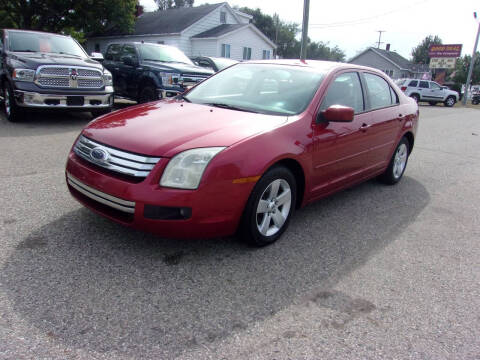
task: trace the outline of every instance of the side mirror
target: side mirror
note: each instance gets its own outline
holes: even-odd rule
[[[350,107],[339,105],[332,105],[325,110],[320,113],[320,119],[329,122],[352,122],[354,118],[354,109]]]
[[[129,56],[126,56],[122,57],[122,60],[125,65],[134,67],[135,65],[136,67],[136,64],[133,58]]]
[[[90,58],[93,60],[101,62],[104,60],[103,54],[98,52],[92,52]]]

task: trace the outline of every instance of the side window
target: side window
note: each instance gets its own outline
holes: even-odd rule
[[[390,87],[391,98],[392,100],[392,104],[397,104],[399,103],[399,99],[397,94],[396,93],[393,89],[394,88]]]
[[[137,55],[135,47],[132,45],[124,45],[123,50],[122,48],[121,58],[126,57],[126,56],[130,57],[135,61],[137,61]]]
[[[420,81],[419,83],[419,87],[422,88],[427,88],[427,89],[429,88],[429,84],[428,81]]]
[[[121,44],[110,44],[106,52],[105,59],[107,60],[116,61],[120,61]]]
[[[413,80],[407,85],[412,87],[416,87],[418,86],[418,82],[417,80]]]
[[[388,83],[380,76],[368,73],[364,73],[365,80],[369,98],[370,102],[371,109],[376,109],[386,107],[392,105],[391,89]]]
[[[441,86],[436,83],[432,82],[430,84],[430,88],[434,90],[441,90],[442,88]]]
[[[199,60],[198,63],[198,65],[202,67],[212,69],[213,71],[213,67],[212,66],[208,61],[204,60]]]
[[[221,56],[226,58],[230,58],[230,44],[222,44],[222,47]]]
[[[353,108],[355,113],[359,113],[364,111],[364,102],[362,89],[358,73],[354,72],[349,73],[343,73],[336,77],[334,81],[330,84],[319,111],[323,111],[333,105],[341,105],[351,107]]]

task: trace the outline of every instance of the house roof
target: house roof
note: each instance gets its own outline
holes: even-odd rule
[[[406,69],[410,70],[410,69],[413,64],[408,60],[394,51],[389,51],[377,48],[369,47],[357,55],[350,59],[350,63],[365,53],[371,51],[384,58],[396,66],[401,69]]]
[[[193,38],[215,38],[233,31],[243,27],[247,27],[249,25],[247,24],[222,24],[218,26],[193,36]]]
[[[217,8],[225,4],[223,3],[201,5],[197,7],[186,7],[170,9],[162,11],[149,12],[145,13],[137,19],[135,26],[134,35],[159,34],[168,34],[179,33],[187,28]]]

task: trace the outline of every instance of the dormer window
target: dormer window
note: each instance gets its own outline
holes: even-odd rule
[[[226,12],[222,11],[221,13],[220,11],[220,21],[222,24],[226,24]]]

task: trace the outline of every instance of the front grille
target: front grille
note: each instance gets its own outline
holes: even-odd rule
[[[81,135],[75,144],[74,149],[75,154],[87,161],[95,165],[121,174],[133,176],[139,178],[144,178],[149,175],[150,172],[161,158],[157,157],[149,157],[119,150],[97,142],[93,141],[82,135]],[[92,156],[92,153],[95,148],[102,158],[96,158]]]
[[[66,66],[47,65],[39,67],[37,71],[35,83],[41,87],[54,88],[78,88],[99,89],[104,86],[103,74],[101,70],[70,66]]]
[[[90,199],[95,201],[99,203],[120,211],[131,214],[134,214],[135,210],[135,202],[126,200],[110,195],[98,190],[91,187],[83,183],[79,180],[71,175],[72,174],[67,173],[67,183],[74,189]]]

